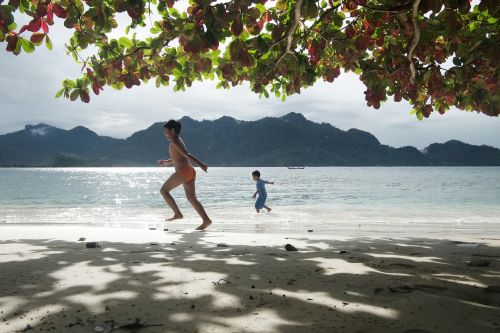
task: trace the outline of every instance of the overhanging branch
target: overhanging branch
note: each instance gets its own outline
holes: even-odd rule
[[[377,7],[359,3],[357,0],[351,0],[355,3],[360,7],[374,11],[383,12],[394,13],[401,12],[405,12],[409,11],[412,7],[412,3],[411,2],[404,4],[396,6],[385,8],[381,7]]]
[[[285,50],[275,63],[273,68],[270,72],[274,71],[279,64],[285,57],[288,54],[294,55],[296,54],[292,51],[293,33],[294,35],[296,29],[300,22],[301,14],[301,9],[303,1],[304,0],[297,0],[294,11],[294,18],[292,23],[288,30],[285,38],[287,42],[286,48]]]
[[[413,53],[419,41],[420,35],[420,28],[418,22],[418,7],[421,0],[414,0],[412,6],[412,21],[414,29],[414,33],[412,41],[410,45],[407,58],[410,62],[411,79],[410,77],[411,84],[415,82],[416,71],[414,62],[413,61]]]

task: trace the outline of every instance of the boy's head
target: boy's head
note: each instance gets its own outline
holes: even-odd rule
[[[168,120],[164,125],[164,134],[167,139],[170,139],[174,137],[179,135],[182,127],[180,122],[175,120]]]
[[[260,179],[260,172],[257,170],[256,170],[252,172],[252,177],[254,181],[256,181]]]

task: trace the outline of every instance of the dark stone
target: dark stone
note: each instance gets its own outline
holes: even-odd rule
[[[97,248],[101,246],[97,243],[99,242],[87,242],[86,244],[86,248]]]
[[[467,266],[476,267],[486,267],[490,266],[490,261],[486,260],[471,260],[467,265]]]
[[[297,248],[296,249],[293,245],[289,244],[286,244],[285,246],[285,250],[288,251],[298,251]]]

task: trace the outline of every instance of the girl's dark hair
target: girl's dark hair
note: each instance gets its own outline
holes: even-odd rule
[[[169,120],[164,124],[164,128],[169,129],[174,129],[174,130],[176,134],[180,134],[181,129],[182,127],[180,122],[175,120]]]
[[[252,172],[252,176],[255,176],[260,177],[260,172],[257,170],[256,170]]]

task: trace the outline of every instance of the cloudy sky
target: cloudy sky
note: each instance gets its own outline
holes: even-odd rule
[[[371,132],[383,143],[398,147],[411,145],[422,148],[431,143],[456,139],[475,144],[485,144],[500,147],[500,118],[492,118],[479,114],[453,110],[442,116],[436,113],[421,122],[408,113],[412,108],[406,103],[385,102],[378,111],[367,107],[364,98],[362,84],[354,74],[344,74],[332,84],[320,82],[298,95],[290,97],[284,102],[276,98],[261,99],[245,86],[219,91],[213,82],[197,83],[185,92],[174,93],[170,87],[157,89],[153,83],[129,90],[115,91],[108,86],[100,96],[92,96],[90,104],[54,98],[55,93],[59,90],[63,79],[79,77],[80,66],[65,54],[64,45],[67,39],[65,31],[51,28],[51,35],[55,48],[49,52],[42,46],[33,54],[22,54],[17,57],[5,51],[5,44],[0,44],[0,134],[22,129],[25,124],[35,124],[41,122],[67,129],[80,125],[86,126],[99,134],[123,138],[156,122],[186,115],[196,119],[213,119],[226,115],[245,120],[253,120],[268,116],[279,116],[293,111],[303,113],[308,119],[318,122],[328,122],[341,129],[357,128]]]

